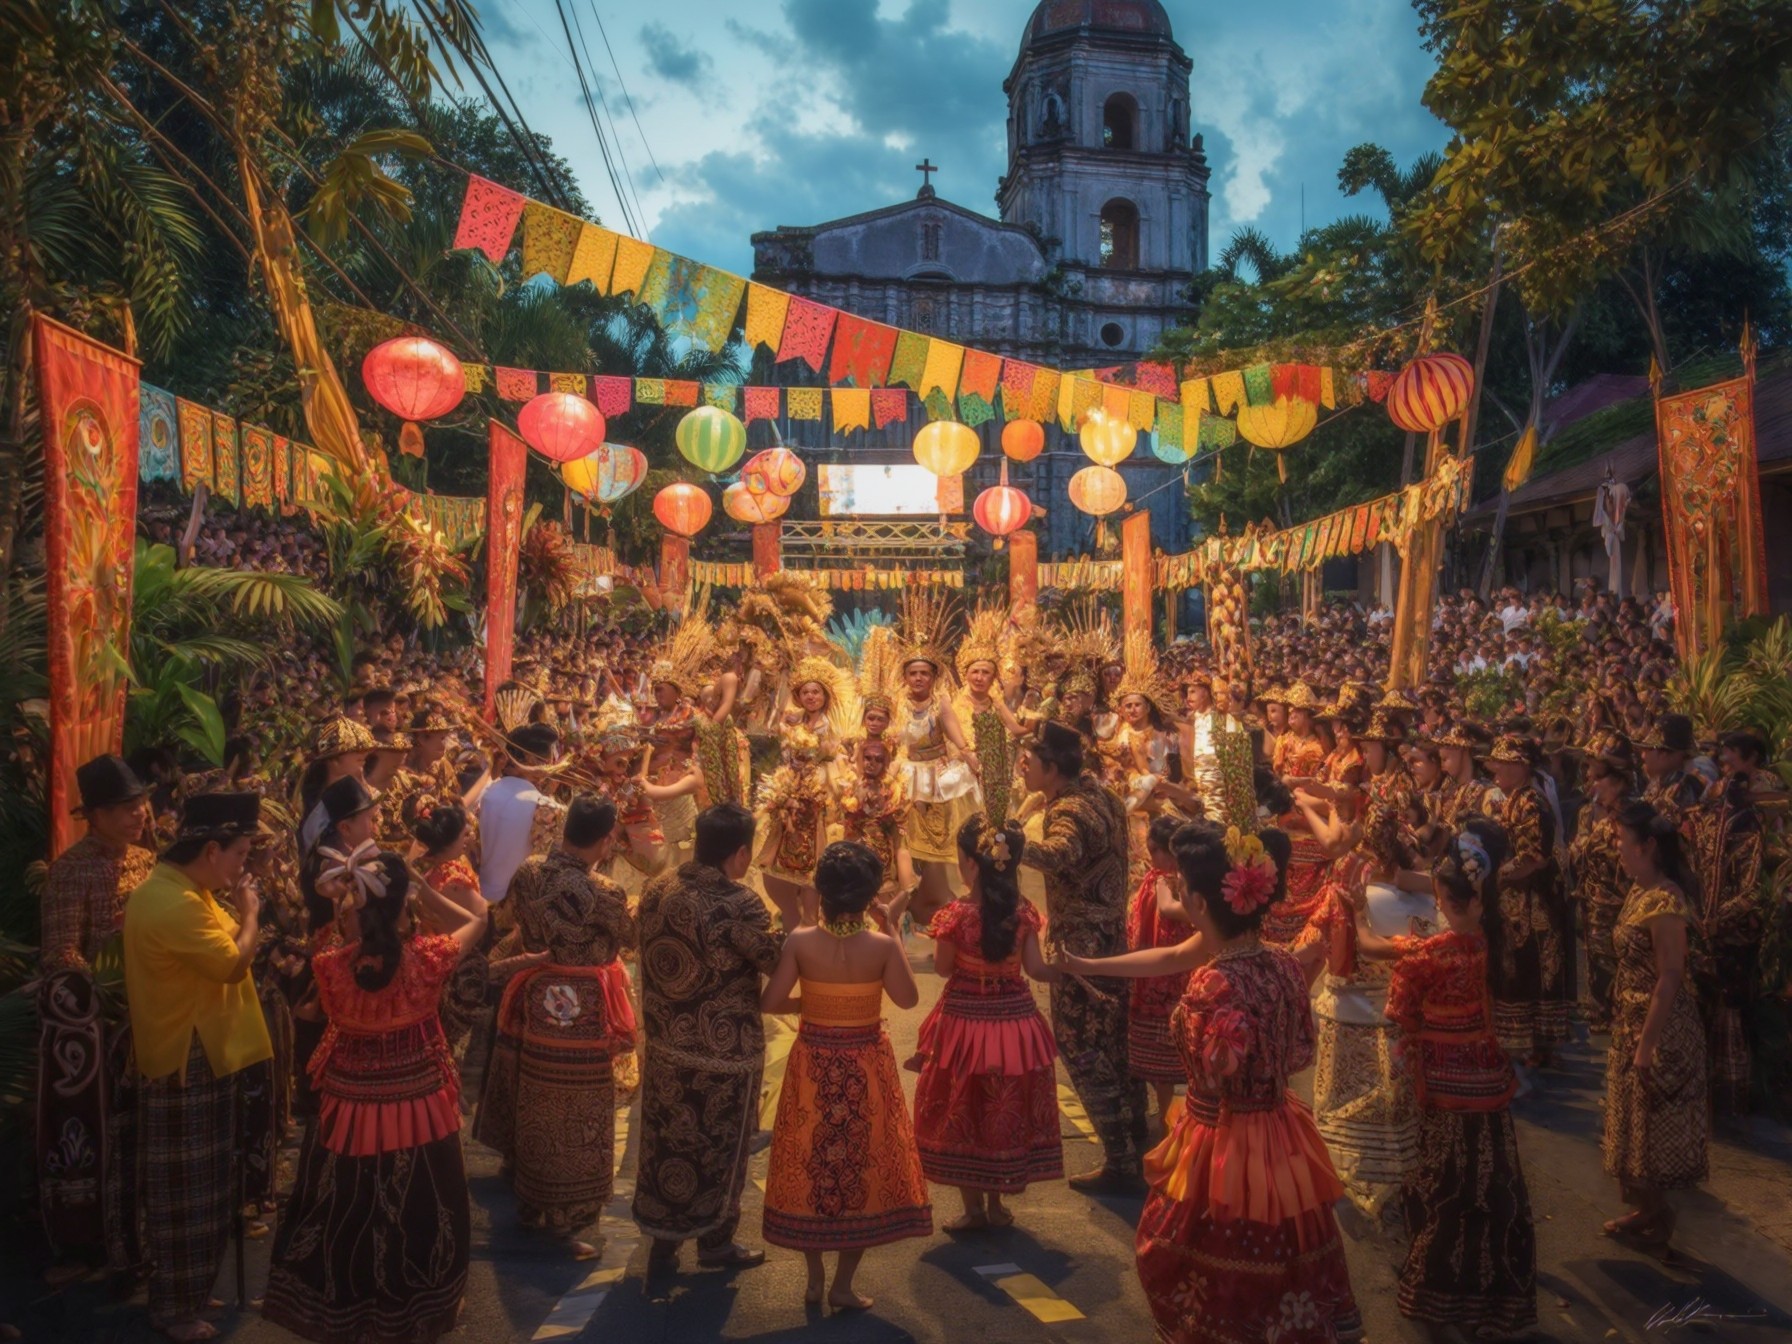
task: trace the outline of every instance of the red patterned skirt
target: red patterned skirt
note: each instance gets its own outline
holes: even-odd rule
[[[1268,907],[1260,929],[1261,941],[1290,952],[1306,928],[1310,917],[1319,908],[1332,862],[1323,847],[1310,833],[1295,831],[1292,836],[1293,848],[1288,870],[1286,896]]]
[[[1331,1203],[1343,1193],[1309,1111],[1293,1098],[1264,1111],[1222,1112],[1208,1099],[1195,1097],[1191,1109],[1180,1108],[1170,1136],[1145,1159],[1152,1190],[1141,1217],[1135,1243],[1139,1275],[1162,1340],[1172,1344],[1320,1344],[1360,1338],[1362,1328]]]
[[[1063,1170],[1053,1038],[1025,983],[1004,977],[954,977],[922,1028],[920,1045],[927,1058],[916,1089],[915,1130],[922,1171],[930,1181],[965,1188],[1018,1194],[1030,1183],[1061,1179]]]

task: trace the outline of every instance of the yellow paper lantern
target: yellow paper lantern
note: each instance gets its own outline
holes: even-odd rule
[[[1104,517],[1120,509],[1126,503],[1127,489],[1123,476],[1111,468],[1097,465],[1084,468],[1073,475],[1068,486],[1069,497],[1073,505],[1083,512],[1099,518]]]
[[[1086,455],[1100,466],[1111,468],[1131,455],[1136,447],[1137,429],[1123,418],[1109,415],[1102,407],[1093,407],[1087,414],[1079,431],[1079,441]]]
[[[913,446],[915,460],[927,470],[940,477],[961,475],[976,461],[980,451],[980,441],[975,431],[957,421],[941,420],[928,424],[916,436]]]
[[[1269,404],[1258,406],[1241,405],[1237,412],[1236,421],[1238,433],[1255,446],[1274,451],[1281,451],[1300,441],[1312,432],[1317,422],[1317,408],[1312,402],[1284,395]]]

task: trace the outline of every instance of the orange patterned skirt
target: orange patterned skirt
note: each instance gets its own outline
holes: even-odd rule
[[[865,1025],[829,1026],[805,1020],[790,1054],[774,1125],[763,1217],[763,1240],[773,1245],[804,1251],[854,1250],[933,1233],[931,1207],[894,1055],[881,1021]]]

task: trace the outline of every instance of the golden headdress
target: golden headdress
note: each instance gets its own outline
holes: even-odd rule
[[[1167,714],[1175,712],[1175,696],[1170,682],[1162,675],[1149,631],[1136,631],[1126,639],[1124,654],[1124,674],[1116,689],[1112,703],[1116,705],[1132,694],[1141,696]]]
[[[708,589],[700,589],[690,604],[678,627],[665,642],[658,657],[649,668],[649,681],[655,685],[662,683],[674,685],[682,696],[694,698],[702,688],[704,670],[714,651],[716,642],[715,633],[707,618]]]
[[[827,658],[812,655],[801,658],[795,665],[790,678],[790,689],[793,696],[805,685],[811,683],[818,684],[827,692],[830,712],[836,708],[847,688],[848,677],[843,669]]]
[[[1110,615],[1092,599],[1072,603],[1066,610],[1061,623],[1061,648],[1073,665],[1097,673],[1103,666],[1122,661],[1120,640],[1114,629]]]
[[[728,649],[744,647],[749,650],[758,666],[770,672],[782,671],[807,654],[819,652],[829,646],[824,627],[832,612],[832,598],[801,574],[781,570],[764,578],[758,587],[744,590],[731,613],[716,630],[717,643]]]
[[[1006,612],[1000,605],[985,603],[976,608],[970,618],[956,654],[955,663],[960,679],[965,679],[971,666],[978,662],[989,662],[1000,672],[1006,626]]]
[[[523,685],[509,685],[494,694],[494,708],[499,727],[507,733],[532,721],[536,711],[543,703],[534,691]]]
[[[879,623],[870,629],[860,647],[857,674],[857,687],[861,718],[865,710],[879,708],[887,715],[893,716],[896,698],[900,691],[902,653],[894,626]]]
[[[935,595],[931,590],[916,586],[903,589],[901,622],[902,632],[901,664],[903,668],[917,660],[931,663],[939,675],[945,676],[952,666],[944,651],[946,633],[952,617],[952,606],[949,600]]]
[[[586,732],[586,741],[603,757],[641,746],[642,736],[633,707],[612,695],[598,710]]]

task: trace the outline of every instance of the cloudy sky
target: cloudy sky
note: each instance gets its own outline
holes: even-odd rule
[[[1005,79],[1034,4],[1028,0],[561,0],[597,76],[600,126],[617,125],[629,212],[647,238],[674,251],[746,274],[751,268],[750,234],[773,226],[810,224],[903,200],[920,184],[912,166],[925,154],[943,168],[934,183],[945,198],[993,217],[995,184],[1005,167]],[[1371,207],[1340,195],[1335,172],[1346,150],[1369,139],[1387,146],[1401,163],[1444,142],[1443,130],[1418,102],[1432,63],[1418,42],[1414,13],[1406,0],[1256,0],[1247,6],[1165,0],[1176,38],[1193,61],[1191,107],[1213,168],[1212,246],[1216,255],[1236,226],[1253,225],[1287,248],[1307,225]],[[588,198],[604,224],[626,228],[570,59],[555,0],[489,0],[480,6],[492,52],[531,125],[573,164]]]

